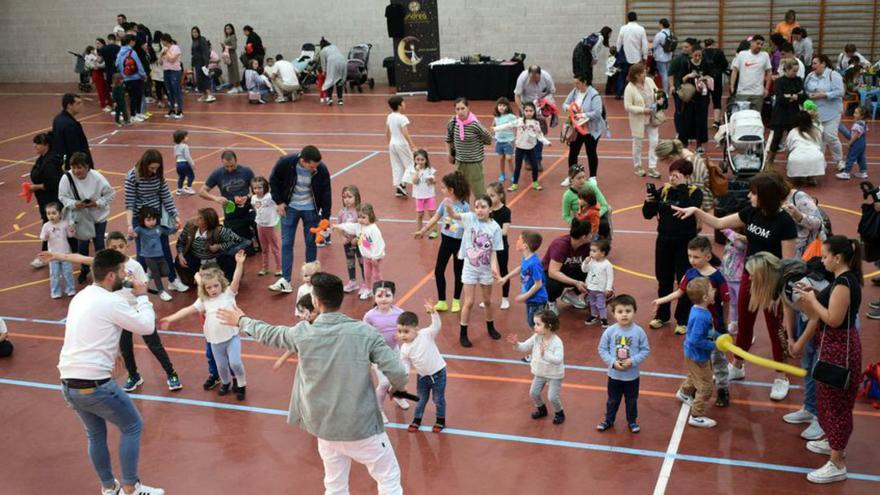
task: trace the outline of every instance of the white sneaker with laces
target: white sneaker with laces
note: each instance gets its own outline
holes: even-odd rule
[[[813,420],[807,428],[801,432],[800,436],[804,439],[809,440],[818,440],[824,437],[825,433],[821,426],[819,425],[818,420]]]
[[[36,269],[41,268],[47,266],[47,263],[44,262],[38,258],[34,258],[31,262],[30,265],[31,267]]]
[[[216,101],[216,97],[212,95],[205,97],[204,102],[208,103]]]
[[[113,107],[108,105],[102,109],[102,111],[107,112],[111,112],[113,111]]]
[[[395,398],[393,399],[397,406],[399,407],[403,410],[407,410],[411,407],[408,401],[404,399],[400,398]]]
[[[846,165],[845,161],[841,160],[837,162],[837,169],[839,172],[844,170],[846,166]]]
[[[584,303],[583,299],[579,297],[572,291],[567,291],[561,296],[562,301],[578,309],[582,309],[586,308],[586,304]]]
[[[234,87],[227,92],[227,94],[237,94],[241,92],[240,88]]]
[[[737,367],[732,363],[728,363],[729,380],[740,380],[744,379],[745,375],[744,366],[743,362],[741,367]]]
[[[561,187],[569,187],[570,185],[570,178],[566,177],[560,184]]]
[[[504,297],[503,296],[499,307],[502,310],[506,310],[510,308],[510,303],[508,298]]]
[[[121,490],[121,486],[118,481],[119,480],[114,479],[114,482],[115,486],[111,488],[107,488],[102,486],[102,492],[101,490],[102,495],[117,495]]]
[[[710,418],[703,416],[697,417],[691,416],[688,421],[689,425],[700,428],[711,428],[716,426],[717,422]]]
[[[359,299],[362,300],[366,300],[370,299],[371,296],[372,298],[372,290],[368,289],[365,288],[360,291],[359,295]]]
[[[816,453],[822,455],[831,455],[831,449],[827,439],[822,439],[818,440],[808,441],[806,444],[806,448],[811,452]]]
[[[136,115],[130,119],[131,122],[136,123],[141,123],[145,120],[144,119]]]
[[[119,492],[120,495],[165,495],[165,490],[161,488],[154,487],[150,487],[142,484],[139,481],[135,486],[134,491],[130,493],[125,492],[123,488]]]
[[[159,298],[163,301],[167,302],[172,300],[173,298],[169,292],[163,290],[159,295]]]
[[[275,102],[279,103],[283,103],[288,101],[288,99],[286,97],[280,96],[275,99]]]
[[[778,401],[784,400],[788,394],[790,386],[790,381],[786,378],[776,378],[773,383],[771,390],[770,397],[771,400]]]
[[[185,292],[189,290],[189,287],[182,282],[180,278],[176,278],[173,282],[169,282],[169,289],[179,292]]]
[[[271,291],[285,293],[289,293],[293,292],[293,289],[289,282],[282,278],[280,278],[275,282],[267,288]]]
[[[184,193],[185,193],[188,195],[194,195],[197,193],[196,192],[193,188],[189,186],[185,186],[183,189]]]
[[[810,423],[814,421],[816,417],[811,413],[803,408],[802,408],[794,412],[790,413],[783,416],[783,421],[790,424],[797,424]]]
[[[867,172],[857,172],[853,174],[856,177],[862,179],[866,179],[869,177]]]
[[[693,404],[694,398],[685,394],[679,389],[676,393],[676,398],[683,403],[687,404],[689,406],[693,406]]]
[[[817,470],[810,473],[807,476],[808,481],[819,484],[824,484],[847,480],[847,471],[845,467],[841,468],[837,467],[834,463],[829,460],[826,464]]]
[[[834,176],[838,179],[844,180],[848,180],[851,178],[850,174],[844,171],[842,171],[838,173]]]

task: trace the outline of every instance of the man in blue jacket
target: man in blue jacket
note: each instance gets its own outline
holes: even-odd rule
[[[287,293],[293,292],[292,284],[293,250],[297,225],[302,219],[306,248],[306,262],[314,261],[317,257],[317,247],[315,243],[315,235],[309,229],[318,226],[320,219],[329,219],[332,205],[332,196],[330,174],[317,147],[308,144],[300,152],[287,155],[279,159],[273,169],[269,178],[271,195],[281,217],[281,232],[282,244],[281,249],[282,277],[268,288],[273,291]]]
[[[143,122],[146,118],[141,111],[142,107],[142,100],[144,96],[144,82],[146,78],[146,74],[140,58],[134,50],[137,39],[135,35],[128,34],[123,39],[122,46],[117,56],[115,64],[118,72],[123,74],[126,89],[130,96],[130,114],[133,116],[131,120],[135,122]]]

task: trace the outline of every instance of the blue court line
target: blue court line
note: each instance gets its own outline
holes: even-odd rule
[[[774,471],[807,474],[816,468],[811,468],[733,459],[683,454],[668,454],[663,451],[612,446],[582,442],[558,440],[518,435],[451,428],[445,428],[444,434],[483,439],[495,440],[575,449],[656,458],[670,457],[682,461]],[[284,410],[179,398],[139,394],[129,394],[132,398],[141,400],[238,411],[287,417],[288,411]],[[37,382],[0,378],[0,384],[10,385],[48,390],[61,391],[61,385]],[[847,478],[880,483],[880,475],[853,473],[849,472]],[[387,423],[386,427],[402,430],[407,429],[408,425],[397,423]],[[419,430],[431,432],[431,426],[422,426]]]
[[[466,361],[517,365],[524,366],[530,365],[520,360],[479,356],[472,356],[449,354],[440,354],[446,359]],[[39,323],[53,325],[64,325],[63,320],[48,320],[6,316],[0,316],[0,319],[11,321]],[[686,375],[671,373],[647,371],[641,370],[640,375],[679,380],[685,379]],[[730,385],[741,385],[765,388],[772,388],[772,383],[744,380],[730,381]],[[166,330],[159,330],[159,334],[164,334],[177,336],[202,338],[204,333]],[[607,373],[606,368],[568,364],[565,368],[571,370]],[[253,337],[240,336],[242,341],[256,341]],[[794,390],[803,388],[801,386],[792,384],[789,388]]]
[[[377,151],[373,151],[368,155],[354,162],[334,173],[330,176],[332,180],[333,179],[347,171],[354,168],[367,161],[380,153]]]

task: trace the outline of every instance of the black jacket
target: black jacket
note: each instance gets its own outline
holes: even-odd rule
[[[93,167],[92,157],[90,151],[89,144],[84,132],[81,124],[69,113],[63,109],[54,119],[52,124],[53,142],[50,149],[60,157],[65,157],[64,162],[65,169],[69,169],[69,162],[71,155],[75,152],[84,152],[89,158],[89,164]]]
[[[685,207],[700,207],[702,203],[703,193],[697,186],[682,185],[675,187],[667,186],[657,192],[660,197],[655,201],[645,201],[642,208],[643,216],[646,220],[658,216],[658,237],[683,239],[691,239],[697,235],[697,224],[695,215],[683,220],[675,217],[672,206]]]
[[[280,158],[274,166],[269,179],[272,199],[278,204],[288,204],[297,182],[296,166],[299,161],[299,153],[293,153]],[[322,218],[330,219],[332,204],[332,195],[330,175],[325,163],[320,162],[317,169],[312,175],[311,187],[317,211]]]
[[[62,167],[59,156],[51,151],[42,156],[38,157],[30,172],[30,179],[33,184],[42,184],[45,189],[36,191],[35,190],[34,195],[40,205],[58,201],[58,188],[60,180],[64,173]]]
[[[806,96],[804,92],[803,80],[799,77],[789,78],[783,75],[774,82],[774,92],[776,97],[771,119],[771,127],[775,130],[786,130],[795,127],[795,119],[800,110],[800,105],[806,100]],[[784,97],[788,95],[794,94],[798,95],[798,99],[793,102]]]
[[[249,59],[258,59],[262,60],[265,55],[265,49],[262,43],[261,37],[255,32],[251,30],[251,33],[247,35],[244,53],[248,56]],[[251,45],[252,51],[251,53],[247,53],[247,45]]]

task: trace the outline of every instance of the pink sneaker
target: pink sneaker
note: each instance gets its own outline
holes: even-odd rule
[[[350,280],[344,287],[344,292],[348,293],[353,292],[358,289],[359,285],[355,280]]]

